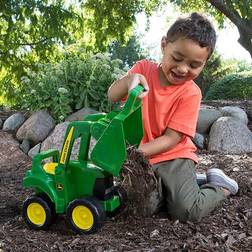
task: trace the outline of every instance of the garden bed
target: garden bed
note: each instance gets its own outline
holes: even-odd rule
[[[107,219],[104,226],[98,233],[86,236],[77,235],[72,233],[65,223],[64,216],[60,217],[52,227],[47,231],[37,231],[28,229],[21,216],[22,206],[22,202],[31,192],[22,188],[22,180],[24,173],[31,163],[31,160],[19,150],[10,134],[0,131],[0,161],[1,165],[0,172],[0,251],[94,251],[192,251],[251,251],[252,241],[252,154],[236,155],[226,155],[201,151],[199,155],[201,162],[197,169],[202,172],[211,165],[216,164],[220,166],[226,173],[230,175],[238,181],[240,189],[237,195],[228,199],[209,216],[204,218],[200,223],[181,223],[177,221],[172,221],[162,212],[150,218],[140,218],[124,215],[120,215],[111,219]]]

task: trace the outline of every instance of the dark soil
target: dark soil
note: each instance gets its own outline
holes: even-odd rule
[[[125,190],[127,194],[127,207],[124,212],[128,215],[132,216],[143,217],[148,217],[153,214],[152,207],[150,207],[151,197],[153,193],[159,194],[158,185],[158,181],[149,163],[139,151],[133,146],[129,146],[127,149],[127,158],[122,168],[121,177],[121,185]]]
[[[22,179],[26,170],[31,164],[31,160],[19,150],[18,144],[13,138],[11,134],[0,131],[0,251],[212,251],[216,252],[221,251],[252,251],[252,153],[240,155],[230,155],[203,151],[199,152],[200,163],[197,168],[198,171],[203,171],[212,166],[218,166],[238,182],[240,189],[237,195],[229,198],[220,205],[210,216],[206,217],[199,223],[171,221],[164,212],[148,218],[131,216],[122,214],[106,220],[104,225],[98,233],[90,235],[76,235],[67,227],[63,215],[46,231],[36,231],[28,229],[21,216],[22,202],[31,192],[22,188]]]

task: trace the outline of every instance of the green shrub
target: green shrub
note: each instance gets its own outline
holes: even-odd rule
[[[219,99],[251,99],[252,97],[252,72],[250,71],[246,71],[248,72],[243,72],[229,75],[218,81],[211,86],[206,96],[207,101],[208,100]]]
[[[113,81],[125,73],[118,66],[122,63],[118,60],[111,60],[109,56],[104,54],[88,55],[67,55],[61,62],[54,64],[42,64],[38,65],[38,73],[30,72],[27,74],[29,75],[22,78],[22,88],[18,93],[20,107],[31,110],[46,109],[51,112],[56,120],[61,121],[68,115],[73,112],[84,107],[90,107],[100,111],[109,111],[110,106],[107,97],[107,89]]]

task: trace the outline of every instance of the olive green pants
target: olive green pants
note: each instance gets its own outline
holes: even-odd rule
[[[210,184],[206,184],[200,187],[198,185],[196,179],[195,164],[192,160],[188,159],[177,159],[169,161],[160,163],[153,165],[153,169],[158,177],[161,178],[162,188],[162,194],[163,198],[162,200],[166,206],[169,215],[173,218],[183,221],[189,220],[190,221],[200,221],[202,217],[210,213],[225,197],[223,190]]]

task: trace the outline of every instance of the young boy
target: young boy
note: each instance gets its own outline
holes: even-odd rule
[[[166,35],[161,41],[161,47],[163,56],[160,64],[145,60],[139,61],[129,70],[128,74],[112,84],[108,91],[108,97],[113,102],[121,100],[133,88],[140,83],[146,90],[141,96],[143,104],[142,111],[144,130],[144,136],[140,145],[139,149],[148,159],[157,175],[161,178],[165,193],[165,200],[168,213],[171,217],[184,221],[188,220],[197,221],[214,209],[218,203],[231,194],[237,194],[238,186],[236,182],[227,176],[220,169],[208,169],[207,174],[207,184],[199,187],[196,180],[195,165],[198,161],[195,153],[196,149],[191,140],[195,134],[196,126],[201,98],[201,91],[193,81],[200,73],[214,50],[216,39],[216,33],[210,22],[200,14],[194,13],[185,18],[180,18],[171,26]]]

